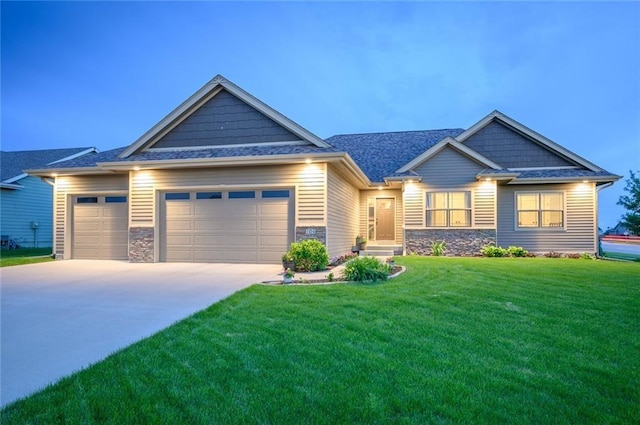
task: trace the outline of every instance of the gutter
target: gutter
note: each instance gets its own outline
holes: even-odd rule
[[[599,186],[596,185],[596,218],[595,216],[596,227],[595,231],[596,237],[596,243],[597,249],[596,254],[596,258],[603,259],[602,253],[602,249],[598,233],[599,213],[599,209],[597,205],[599,200],[599,194],[600,190],[607,188],[613,185],[615,181],[612,181]]]

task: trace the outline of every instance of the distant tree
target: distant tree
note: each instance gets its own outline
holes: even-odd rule
[[[640,176],[638,176],[632,171],[630,171],[630,177],[626,181],[625,191],[629,193],[628,195],[622,195],[616,204],[623,206],[628,212],[622,216],[622,221],[625,227],[632,233],[636,235],[640,235]]]

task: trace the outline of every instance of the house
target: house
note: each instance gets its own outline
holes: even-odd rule
[[[291,242],[314,237],[325,243],[331,256],[349,252],[357,234],[368,235],[369,247],[409,253],[429,253],[431,241],[445,241],[449,255],[476,255],[484,244],[517,245],[534,252],[597,252],[597,191],[620,179],[496,110],[468,128],[385,133],[337,135],[324,140],[289,119],[223,77],[218,75],[129,146],[30,170],[31,175],[55,177],[55,253],[61,258],[96,258],[151,262],[165,261],[278,263]]]
[[[0,151],[0,230],[3,247],[13,247],[17,245],[25,247],[51,247],[53,239],[52,225],[53,209],[53,187],[39,178],[27,174],[22,170],[48,165],[55,166],[57,162],[71,160],[97,151],[96,148],[77,148],[17,151]]]
[[[609,235],[622,235],[624,236],[633,235],[633,232],[630,232],[626,226],[624,225],[622,221],[619,221],[616,225],[616,226],[612,228],[607,230],[606,234]]]

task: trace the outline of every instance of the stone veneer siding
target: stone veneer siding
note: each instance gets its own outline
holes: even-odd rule
[[[492,229],[425,229],[415,230],[407,229],[405,232],[405,245],[407,254],[415,253],[419,255],[432,255],[431,244],[434,241],[439,242],[444,240],[446,244],[445,256],[479,256],[481,248],[489,244],[495,245],[496,241],[496,230]]]
[[[295,241],[298,242],[308,239],[316,239],[323,243],[326,247],[326,227],[322,226],[304,226],[300,227],[296,227]]]
[[[129,230],[129,261],[135,263],[150,263],[154,262],[154,227],[131,227]]]

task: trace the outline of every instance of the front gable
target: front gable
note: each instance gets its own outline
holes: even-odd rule
[[[429,158],[411,170],[421,177],[422,181],[431,185],[445,187],[455,187],[461,185],[465,185],[476,181],[476,175],[487,167],[450,146],[446,146]]]
[[[171,112],[121,153],[118,158],[127,158],[134,154],[156,149],[168,150],[197,149],[216,147],[250,146],[270,144],[303,144],[323,148],[330,147],[327,143],[312,133],[297,124],[223,77],[218,75]]]
[[[578,165],[542,146],[511,127],[497,120],[493,120],[464,141],[465,145],[492,160],[510,169],[540,167],[562,167],[575,166]]]
[[[192,113],[169,132],[152,145],[151,149],[164,148],[182,148],[212,146],[224,146],[248,144],[300,141],[300,137],[296,135],[264,114],[223,89]]]

